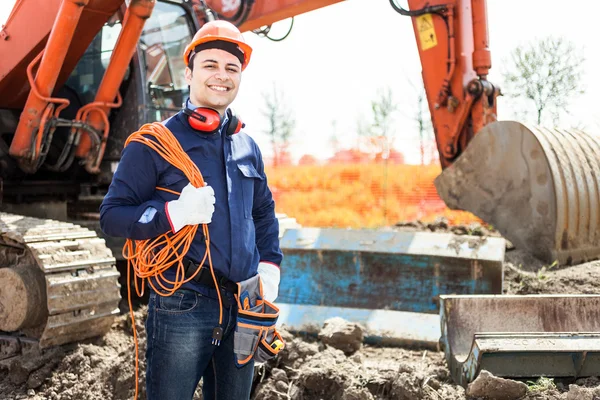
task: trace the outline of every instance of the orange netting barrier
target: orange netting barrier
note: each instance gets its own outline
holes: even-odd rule
[[[285,166],[271,167],[266,168],[269,184],[274,196],[277,211],[294,218],[303,226],[325,227],[374,228],[393,225],[399,222],[413,221],[432,222],[440,217],[445,217],[451,225],[467,224],[482,221],[469,212],[450,210],[436,192],[434,180],[442,170],[438,165],[374,164],[341,164]]]

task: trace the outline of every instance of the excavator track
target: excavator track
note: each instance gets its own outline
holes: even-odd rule
[[[69,223],[5,213],[0,213],[0,360],[31,351],[103,335],[109,331],[115,316],[119,313],[118,305],[121,298],[118,280],[119,276],[111,250],[107,248],[104,239],[98,237],[94,231]]]

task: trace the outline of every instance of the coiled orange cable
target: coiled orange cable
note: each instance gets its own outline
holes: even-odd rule
[[[188,251],[199,227],[187,225],[174,234],[169,231],[154,239],[140,240],[127,239],[123,249],[123,255],[128,265],[127,271],[128,299],[135,345],[136,358],[135,363],[136,372],[135,379],[135,399],[138,395],[138,389],[139,361],[137,333],[131,298],[131,270],[134,271],[134,283],[137,295],[143,297],[146,281],[160,296],[170,296],[185,283],[193,279],[198,273],[207,259],[215,286],[220,306],[219,325],[221,325],[223,313],[221,295],[213,268],[210,250],[210,237],[207,224],[202,225],[207,250],[193,275],[186,279],[183,258]],[[145,124],[137,131],[130,135],[125,143],[125,147],[132,142],[142,143],[154,150],[168,162],[183,172],[193,186],[199,188],[205,185],[201,172],[185,152],[170,130],[160,123]],[[177,264],[175,281],[171,281],[163,276],[163,272]],[[157,189],[176,194],[180,194],[168,189],[157,187]],[[154,280],[161,290],[157,289]]]

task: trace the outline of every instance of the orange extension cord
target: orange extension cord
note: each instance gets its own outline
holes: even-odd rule
[[[134,338],[136,358],[135,365],[135,398],[138,398],[138,344],[136,327],[131,298],[131,268],[135,272],[134,281],[137,296],[143,296],[146,280],[160,296],[170,296],[185,283],[193,279],[199,271],[207,258],[209,263],[211,273],[216,288],[218,288],[216,277],[214,273],[210,251],[210,238],[207,225],[203,223],[202,227],[206,245],[206,252],[197,269],[191,277],[185,279],[185,268],[183,260],[197,232],[198,225],[191,226],[187,225],[175,234],[168,232],[154,239],[142,240],[135,240],[127,239],[123,249],[123,255],[128,264],[127,272],[128,300]],[[183,172],[193,186],[198,188],[203,187],[205,183],[199,170],[182,148],[170,130],[160,123],[153,123],[144,125],[127,139],[125,146],[134,141],[145,144],[154,150],[168,162]],[[170,281],[163,276],[163,272],[177,264],[177,271],[175,281]],[[220,291],[216,290],[218,296],[220,308],[219,325],[221,325],[223,312]],[[180,194],[168,189],[157,187],[157,189],[173,193]],[[161,294],[150,277],[154,279],[162,291]],[[172,287],[167,287],[165,283]]]

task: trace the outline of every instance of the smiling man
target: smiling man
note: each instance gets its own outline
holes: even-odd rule
[[[191,92],[190,99],[193,104],[200,104],[214,109],[222,115],[224,115],[229,104],[231,104],[237,95],[241,78],[241,69],[242,61],[232,54],[219,48],[209,48],[198,53],[194,53],[185,73],[187,83],[190,85]],[[219,64],[224,64],[224,72],[221,76],[222,71],[218,70],[223,67]]]
[[[175,233],[188,225],[208,224],[210,237],[210,254],[218,285],[217,289],[205,258],[206,248],[205,239],[200,228],[185,255],[184,263],[186,283],[169,296],[159,292],[182,277],[176,265],[163,272],[161,281],[152,278],[147,320],[146,383],[148,400],[191,399],[199,382],[203,378],[203,397],[207,399],[249,399],[254,367],[253,360],[240,366],[235,360],[240,351],[238,341],[234,355],[234,336],[238,311],[234,296],[238,284],[259,275],[265,300],[273,301],[277,298],[280,275],[279,268],[283,256],[279,246],[279,228],[260,150],[255,142],[239,129],[243,126],[229,107],[239,91],[242,72],[248,64],[252,50],[235,26],[225,21],[214,21],[206,24],[198,31],[184,53],[186,66],[185,77],[190,88],[190,97],[180,112],[163,123],[173,134],[185,152],[198,167],[207,186],[196,188],[190,184],[185,175],[146,145],[138,142],[131,142],[124,148],[118,168],[100,209],[102,230],[108,235],[139,240],[155,238],[167,232]],[[203,261],[200,272],[193,276]],[[258,347],[249,343],[249,349]]]

